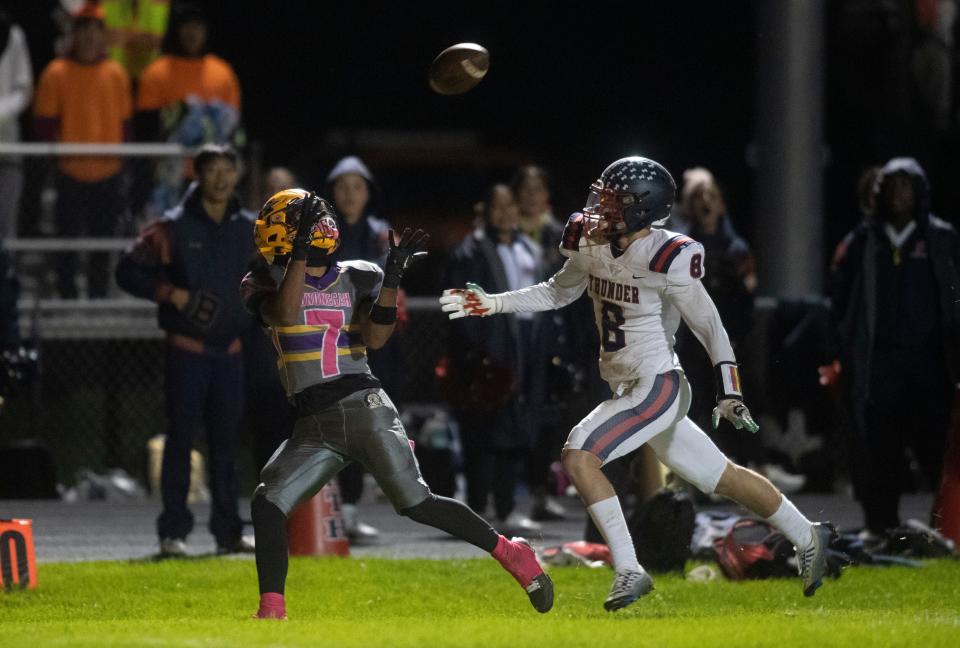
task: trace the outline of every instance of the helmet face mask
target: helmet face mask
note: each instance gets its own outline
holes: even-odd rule
[[[334,218],[329,215],[323,215],[318,219],[311,232],[311,241],[310,258],[317,259],[317,255],[330,256],[338,249],[340,241],[339,229]]]
[[[302,189],[287,189],[276,193],[267,200],[259,214],[254,227],[255,244],[268,263],[280,262],[285,263],[287,256],[291,253],[299,222],[300,204],[310,194]],[[339,230],[332,212],[332,208],[328,206],[330,213],[322,215],[312,229],[309,260],[311,265],[322,265],[322,261],[338,249],[340,241]]]
[[[662,165],[650,159],[636,156],[620,159],[609,165],[598,180],[592,184],[583,212],[586,222],[585,235],[590,244],[596,245],[615,242],[618,238],[664,222],[669,217],[676,193],[676,185],[671,175]]]
[[[633,194],[626,192],[620,192],[604,187],[603,181],[599,180],[592,184],[584,207],[582,211],[587,222],[586,235],[589,241],[605,243],[627,233],[627,224],[625,218],[625,212],[637,203],[636,198]]]

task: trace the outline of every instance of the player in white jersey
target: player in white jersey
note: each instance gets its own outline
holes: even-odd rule
[[[733,499],[780,529],[795,544],[805,596],[812,596],[826,572],[826,550],[833,528],[809,522],[767,479],[728,460],[703,431],[687,416],[691,392],[672,345],[681,316],[705,347],[716,369],[718,396],[712,420],[715,428],[721,417],[754,433],[758,428],[743,402],[735,356],[714,304],[702,284],[704,249],[699,243],[685,236],[654,227],[668,218],[677,189],[669,172],[657,162],[641,157],[627,157],[610,164],[593,186],[585,209],[569,217],[560,251],[568,258],[563,267],[547,281],[519,290],[489,296],[477,285],[445,290],[440,302],[450,318],[558,309],[574,301],[586,290],[593,300],[595,316],[601,339],[600,372],[613,391],[613,397],[599,405],[571,430],[563,451],[563,465],[611,550],[616,575],[604,607],[609,610],[622,608],[653,589],[652,580],[639,564],[627,526],[612,486],[601,471],[603,465],[649,443],[664,464],[705,493],[716,493]]]

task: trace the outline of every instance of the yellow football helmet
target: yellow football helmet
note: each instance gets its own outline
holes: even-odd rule
[[[292,252],[292,245],[298,226],[300,204],[310,193],[303,189],[286,189],[278,192],[269,198],[260,211],[254,227],[255,244],[268,263],[273,263],[275,257],[287,255]],[[329,255],[336,251],[340,243],[338,226],[332,215],[334,210],[328,205],[330,214],[325,214],[319,218],[313,229],[310,245]]]

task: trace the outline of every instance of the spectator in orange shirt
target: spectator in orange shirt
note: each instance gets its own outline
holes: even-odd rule
[[[173,13],[162,46],[163,55],[148,66],[141,76],[137,99],[137,138],[146,141],[171,141],[194,147],[209,143],[238,145],[233,139],[239,125],[240,105],[240,86],[234,71],[226,61],[207,52],[207,21],[201,10],[193,5],[181,5]],[[181,194],[185,179],[192,177],[192,168],[177,161],[158,162],[150,201],[151,211],[158,212],[175,204]]]
[[[199,8],[189,5],[182,5],[173,15],[162,45],[163,55],[147,67],[142,76],[137,105],[138,111],[155,111],[188,100],[191,96],[205,102],[221,102],[240,112],[240,89],[238,80],[231,66],[223,59],[206,51],[208,30],[205,16]]]
[[[39,139],[64,143],[120,143],[130,139],[132,110],[128,75],[119,64],[105,58],[105,29],[102,10],[97,4],[87,2],[72,18],[72,45],[65,56],[55,59],[44,70],[40,78],[34,109],[36,129]],[[61,156],[58,161],[56,218],[59,235],[67,238],[80,236],[85,229],[90,236],[99,237],[112,235],[126,207],[122,186],[122,163],[119,157]],[[106,296],[109,277],[107,253],[90,254],[88,277],[88,293],[90,297]],[[63,298],[75,298],[78,293],[75,281],[76,253],[60,253],[57,263],[58,289]]]

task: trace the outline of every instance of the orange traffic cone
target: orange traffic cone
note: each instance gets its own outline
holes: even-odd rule
[[[335,481],[331,481],[320,490],[314,497],[297,507],[290,515],[287,524],[289,554],[296,556],[337,555],[345,557],[349,555],[349,542],[342,518],[339,492]]]
[[[939,530],[944,536],[950,538],[960,546],[960,391],[955,395],[946,454],[944,458],[941,483],[933,514],[933,526]]]
[[[23,519],[0,519],[0,578],[3,589],[12,589],[16,587],[33,589],[37,587],[37,576],[32,529],[32,521]]]

